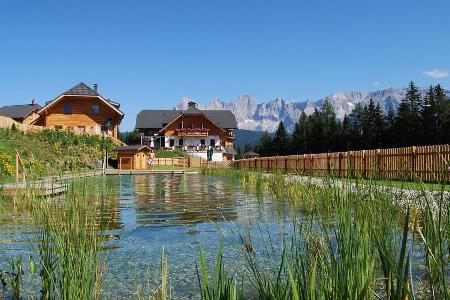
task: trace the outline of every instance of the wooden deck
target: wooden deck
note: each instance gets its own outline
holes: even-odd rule
[[[0,186],[3,195],[11,197],[21,195],[25,195],[27,194],[39,196],[52,196],[57,195],[63,193],[67,191],[67,185],[58,183],[45,182],[39,181],[40,182],[20,183],[16,183],[4,184]]]
[[[22,183],[8,183],[0,185],[1,194],[5,196],[12,197],[20,195],[33,194],[39,196],[55,196],[66,192],[68,188],[67,184],[61,183],[68,180],[88,177],[92,177],[106,175],[146,175],[167,174],[171,175],[194,174],[199,173],[194,171],[174,170],[129,170],[107,169],[104,175],[102,171],[96,171],[72,174],[68,174],[59,176],[49,176],[37,181]]]

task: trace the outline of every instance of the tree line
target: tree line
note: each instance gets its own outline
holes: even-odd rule
[[[264,131],[257,145],[253,147],[249,145],[245,146],[244,152],[253,150],[263,156],[269,156],[312,153],[317,153],[380,148],[403,147],[415,145],[450,144],[450,102],[445,93],[444,88],[440,85],[430,86],[424,96],[412,81],[410,83],[405,97],[401,102],[396,113],[392,108],[384,115],[381,106],[372,99],[366,104],[358,103],[349,115],[345,115],[342,120],[338,119],[330,102],[326,99],[321,108],[317,109],[310,115],[302,112],[295,125],[293,133],[289,134],[281,121],[274,135]]]

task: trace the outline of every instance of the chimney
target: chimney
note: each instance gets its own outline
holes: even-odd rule
[[[189,101],[188,104],[188,108],[196,108],[197,107],[197,103],[193,102],[194,101]]]
[[[34,105],[36,104],[36,101],[33,97],[31,104]]]
[[[98,88],[98,84],[96,83],[94,83],[93,86],[94,92],[98,93],[97,92]]]

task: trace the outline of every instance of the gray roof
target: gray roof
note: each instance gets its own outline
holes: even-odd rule
[[[120,107],[120,104],[116,102],[109,99],[106,99],[96,92],[91,88],[89,86],[82,82],[80,82],[80,83],[71,88],[60,95],[54,99],[46,102],[45,104],[46,106],[50,104],[63,95],[87,96],[99,96],[110,104],[114,106],[118,111]]]
[[[174,119],[182,113],[186,115],[192,114],[197,112],[202,113],[222,128],[227,129],[232,129],[237,128],[237,123],[236,119],[234,115],[231,111],[227,110],[200,110],[191,108],[187,110],[143,110],[137,115],[136,120],[136,128],[139,129],[148,128],[159,129],[163,127]]]
[[[26,104],[24,105],[16,105],[6,106],[0,107],[0,115],[3,116],[15,119],[18,118],[23,118],[33,111],[41,108],[41,106],[37,104]]]
[[[98,96],[100,95],[84,83],[82,82],[81,82],[70,89],[64,92],[63,95],[83,95]]]
[[[225,152],[228,154],[233,155],[237,155],[237,153],[235,149],[231,147],[224,147]]]
[[[246,156],[259,156],[261,155],[257,153],[252,151],[248,151],[250,152],[241,153],[243,154],[241,156],[245,157]]]

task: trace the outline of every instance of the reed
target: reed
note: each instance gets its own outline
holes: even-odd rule
[[[225,270],[222,253],[222,245],[218,251],[213,276],[214,277],[210,278],[206,261],[202,250],[200,250],[200,269],[196,263],[197,274],[201,297],[203,300],[234,300],[243,299],[242,294],[242,289],[238,288],[235,278],[231,276],[229,276]]]
[[[449,273],[450,244],[449,199],[444,192],[444,187],[438,197],[433,197],[425,190],[419,191],[414,202],[405,200],[402,195],[393,195],[378,185],[368,184],[349,186],[330,178],[321,186],[306,183],[300,184],[289,181],[284,174],[260,174],[253,172],[238,175],[238,171],[225,171],[215,170],[208,173],[223,176],[231,176],[258,194],[262,189],[270,196],[278,201],[287,201],[292,210],[298,210],[301,214],[299,218],[292,220],[292,224],[296,229],[291,233],[290,244],[283,245],[283,251],[269,260],[280,262],[275,272],[271,272],[259,262],[258,254],[271,252],[267,249],[254,249],[250,252],[240,251],[244,259],[249,280],[258,292],[260,299],[413,299],[417,298],[449,299]],[[251,237],[242,237],[240,249],[244,249]],[[250,178],[263,178],[262,182]],[[419,283],[425,285],[419,288]]]

